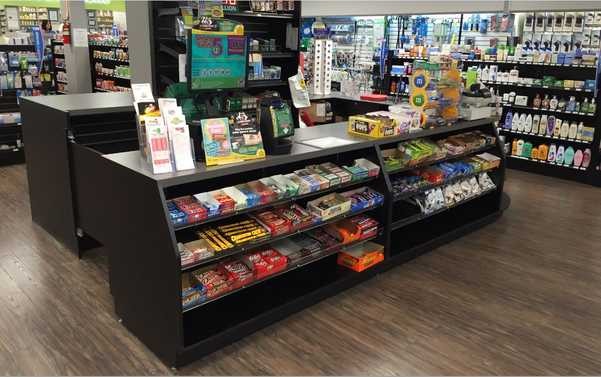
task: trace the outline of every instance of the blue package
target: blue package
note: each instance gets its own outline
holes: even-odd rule
[[[176,208],[174,209],[169,210],[170,215],[173,225],[183,225],[188,223],[188,219],[186,213]]]
[[[594,91],[596,87],[596,80],[593,80],[589,79],[585,81],[585,85],[584,87],[585,89]]]

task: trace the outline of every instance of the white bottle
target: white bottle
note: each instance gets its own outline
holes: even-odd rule
[[[524,131],[527,133],[531,133],[533,125],[533,118],[531,114],[528,114],[525,121]]]
[[[546,134],[547,130],[548,123],[548,119],[546,114],[543,114],[541,117],[540,121],[539,130],[538,134],[541,135],[541,136]]]
[[[476,73],[477,71],[477,80],[480,81],[481,81],[482,71],[482,67],[480,66],[478,66]]]
[[[582,140],[583,132],[584,125],[583,122],[580,122],[577,127],[577,132],[576,139],[578,140]]]
[[[488,66],[484,66],[486,67],[481,71],[481,80],[482,82],[486,82],[489,81],[489,70]]]
[[[569,128],[568,137],[570,139],[576,139],[578,134],[578,127],[575,122],[572,122]]]
[[[518,113],[514,113],[512,120],[512,128],[511,126],[512,131],[517,131],[518,129],[519,119],[519,115]]]
[[[532,131],[531,129],[532,134],[538,134],[539,132],[540,119],[540,115],[536,114],[537,115],[534,115],[532,122]]]
[[[489,79],[491,81],[496,82],[498,77],[498,66],[496,65],[492,65],[490,66]]]
[[[517,83],[519,79],[519,71],[516,66],[509,72],[509,82],[513,83]]]
[[[521,114],[521,115],[518,122],[518,132],[524,132],[525,128],[526,120],[526,114]]]

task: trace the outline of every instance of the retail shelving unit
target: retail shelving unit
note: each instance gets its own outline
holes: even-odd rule
[[[286,99],[290,99],[287,78],[296,73],[299,59],[299,50],[291,50],[286,48],[287,25],[297,28],[300,26],[300,17],[301,1],[294,1],[295,7],[293,11],[267,12],[251,12],[249,1],[237,1],[238,11],[232,12],[226,10],[224,18],[240,22],[245,25],[245,35],[249,38],[257,37],[276,40],[277,51],[256,51],[262,53],[263,61],[269,64],[282,66],[281,79],[275,80],[247,80],[247,86],[246,91],[254,94],[270,88],[277,91]],[[163,93],[167,86],[179,82],[178,60],[180,54],[186,54],[186,37],[176,37],[176,19],[180,14],[180,5],[185,6],[187,2],[165,1],[152,1],[154,42],[153,55],[153,69],[155,88],[155,93]],[[196,7],[192,11],[197,12]],[[249,49],[249,53],[255,52]]]
[[[56,40],[51,40],[52,58],[52,62],[51,62],[53,73],[54,71],[55,92],[58,94],[68,94],[68,82],[64,80],[63,74],[66,75],[67,73],[66,65],[66,61],[64,53],[64,46],[62,41]],[[62,73],[59,75],[60,71]]]
[[[297,130],[291,154],[272,156],[257,161],[212,167],[199,163],[193,170],[153,175],[135,147],[120,153],[105,154],[116,150],[117,120],[134,111],[126,94],[95,94],[24,99],[24,123],[28,144],[30,130],[35,133],[31,141],[36,146],[27,149],[28,167],[33,219],[58,238],[64,232],[70,233],[71,241],[84,234],[104,245],[109,252],[109,270],[110,288],[115,301],[115,310],[124,325],[168,365],[179,366],[195,360],[278,320],[475,229],[498,218],[509,203],[503,192],[505,161],[492,119],[459,123],[452,126],[427,130],[383,140],[372,140],[348,136],[345,122]],[[336,263],[336,254],[347,244],[324,250],[314,258],[289,265],[285,270],[193,307],[183,309],[181,300],[182,274],[215,262],[220,258],[243,254],[276,239],[285,238],[288,234],[230,250],[226,253],[182,269],[177,243],[195,239],[194,231],[210,222],[216,222],[294,200],[301,205],[326,193],[345,191],[367,185],[385,196],[382,206],[366,208],[364,212],[379,222],[382,231],[373,239],[385,247],[385,261],[361,273],[341,267]],[[378,177],[335,187],[327,190],[272,203],[201,223],[176,227],[171,221],[166,201],[180,196],[204,192],[302,168],[309,164],[332,162],[338,165],[348,165],[358,158],[366,158],[383,168],[382,150],[395,147],[399,142],[422,137],[437,139],[472,130],[479,130],[495,136],[496,142],[485,149],[501,158],[501,166],[489,173],[497,187],[455,205],[423,216],[401,198],[392,198],[391,179],[405,171],[381,171]],[[322,149],[311,146],[311,140],[330,136],[343,139],[349,144]],[[46,182],[49,176],[59,176],[70,185],[49,191]],[[86,138],[104,134],[98,127],[104,127],[108,139],[91,142]],[[50,123],[44,134],[37,132],[40,119]],[[74,134],[66,141],[64,129]],[[60,221],[62,216],[69,216],[70,222]]]
[[[96,70],[95,63],[100,63],[104,67],[114,69],[118,66],[129,66],[129,58],[125,59],[117,58],[117,50],[129,51],[127,44],[122,44],[116,45],[96,43],[89,43],[89,50],[91,73],[92,87],[94,92],[100,92],[119,91],[100,87],[98,85],[99,80],[109,80],[114,81],[114,87],[129,88],[131,87],[131,77],[118,76],[114,74],[105,74]],[[108,52],[113,57],[105,58],[95,56],[95,51]]]

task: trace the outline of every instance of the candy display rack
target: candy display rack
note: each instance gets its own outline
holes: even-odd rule
[[[140,158],[135,139],[126,139],[134,122],[121,120],[134,115],[131,98],[124,94],[86,94],[24,100],[24,127],[27,137],[31,126],[36,136],[28,137],[28,167],[33,219],[75,252],[81,252],[87,242],[104,245],[109,254],[109,277],[116,313],[125,326],[168,365],[179,367],[289,315],[447,242],[494,220],[500,216],[508,203],[503,193],[505,162],[492,119],[458,123],[452,126],[427,130],[383,140],[359,138],[347,135],[345,122],[297,130],[290,154],[269,156],[262,160],[212,167],[197,162],[196,169],[158,175],[152,174]],[[496,187],[423,216],[396,204],[390,181],[400,172],[385,172],[382,151],[404,141],[422,138],[441,139],[453,134],[478,130],[494,136],[495,142],[486,151],[502,158],[500,166],[489,173]],[[353,217],[360,213],[378,221],[380,232],[368,238],[384,247],[384,260],[360,273],[337,264],[337,253],[355,243],[324,250],[313,258],[289,264],[287,268],[267,277],[257,279],[219,296],[184,309],[182,303],[182,275],[231,258],[238,258],[291,236],[317,230],[345,217]],[[303,207],[309,202],[327,195],[348,191],[365,186],[383,194],[383,204],[361,209],[352,214],[344,213],[320,223],[228,250],[223,254],[182,268],[179,244],[197,239],[196,231],[205,227],[236,220],[238,216],[251,215],[277,205],[296,203]],[[333,163],[339,166],[351,165],[361,157],[380,167],[379,175],[286,199],[276,200],[252,208],[179,227],[172,222],[169,201],[184,196],[207,192],[279,174],[287,174],[314,164]],[[322,148],[311,146],[313,138],[336,137],[347,141],[338,146]],[[50,191],[44,183],[50,174],[65,185]],[[37,126],[40,117],[51,121],[42,136]],[[65,137],[65,128],[72,137]]]

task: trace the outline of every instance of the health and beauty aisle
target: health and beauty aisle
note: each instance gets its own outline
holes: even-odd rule
[[[88,36],[89,41],[90,63],[92,71],[92,83],[94,92],[127,92],[131,91],[131,77],[129,61],[128,40],[126,35],[122,34],[118,36],[95,33]]]
[[[373,64],[362,66],[350,64],[337,68],[346,72],[342,75],[327,64],[329,57],[315,56],[316,45],[335,51],[341,43],[351,41],[340,37],[347,30],[352,32],[357,24],[356,19],[329,17],[305,19],[303,23],[303,46],[307,48],[305,63],[305,77],[315,100],[308,114],[319,122],[350,115],[336,101],[336,96],[402,104],[408,101],[414,106],[426,106],[440,99],[423,93],[416,95],[414,89],[421,86],[420,80],[436,79],[441,67],[458,67],[464,87],[458,98],[446,96],[450,101],[461,101],[461,117],[469,120],[492,115],[497,117],[498,130],[508,157],[508,167],[597,185],[601,185],[601,145],[600,116],[598,112],[601,38],[601,11],[593,10],[573,12],[491,13],[386,16],[382,35],[374,34]]]

